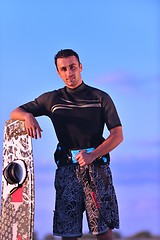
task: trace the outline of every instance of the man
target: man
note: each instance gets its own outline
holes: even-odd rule
[[[33,101],[25,104],[15,109],[11,114],[11,118],[25,121],[25,126],[28,134],[34,138],[41,137],[42,130],[35,117],[45,115],[50,118],[54,126],[58,141],[57,149],[54,155],[57,166],[55,179],[56,199],[54,215],[53,230],[54,235],[61,236],[63,240],[77,240],[82,234],[82,220],[84,209],[86,211],[89,229],[96,236],[98,240],[110,240],[112,236],[112,229],[119,228],[119,223],[118,208],[109,165],[110,158],[109,153],[121,143],[123,139],[121,123],[114,104],[112,100],[108,94],[98,89],[89,86],[84,83],[81,76],[82,66],[78,54],[69,48],[58,52],[55,56],[55,63],[58,74],[65,84],[65,87],[51,92],[44,93]],[[102,137],[105,123],[109,131],[109,135],[106,140]]]

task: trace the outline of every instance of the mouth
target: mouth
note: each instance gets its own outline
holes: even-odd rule
[[[73,82],[75,80],[75,76],[70,76],[72,77],[68,77],[67,80],[68,81]]]

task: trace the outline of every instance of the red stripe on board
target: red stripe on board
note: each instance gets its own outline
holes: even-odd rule
[[[18,236],[17,240],[22,240],[21,235],[19,233]]]
[[[18,234],[18,236],[17,240],[22,240],[22,238],[20,234]],[[28,238],[24,239],[27,240],[28,240]]]
[[[23,187],[18,188],[14,193],[13,191],[12,198],[11,202],[22,202],[23,200],[22,194],[23,192]],[[17,240],[22,240],[20,239],[19,239]]]

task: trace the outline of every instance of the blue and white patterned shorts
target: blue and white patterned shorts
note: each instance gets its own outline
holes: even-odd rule
[[[86,167],[81,167],[77,164],[57,168],[55,180],[56,198],[55,208],[53,222],[53,234],[58,236],[67,237],[78,237],[82,235],[82,225],[83,213],[86,209],[86,214],[88,222],[88,225],[90,232],[96,235],[101,234],[107,231],[108,229],[119,228],[119,221],[118,206],[114,188],[112,181],[112,175],[108,164],[98,166],[94,164],[91,164]]]

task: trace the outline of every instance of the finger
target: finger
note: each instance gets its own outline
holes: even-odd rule
[[[37,139],[37,129],[35,128],[36,129],[32,129],[33,137],[35,139]]]
[[[76,160],[79,160],[80,156],[79,152],[78,154],[75,155]]]
[[[29,135],[30,137],[35,138],[33,133],[32,129],[28,129]]]
[[[30,133],[30,130],[26,128],[26,131],[29,136],[32,137]]]
[[[35,129],[31,128],[27,128],[27,132],[29,136],[35,139],[37,139],[37,133]]]
[[[37,134],[36,130],[31,128],[30,131],[31,137],[35,139],[37,139]]]
[[[41,138],[42,136],[42,134],[40,134],[44,131],[40,128],[39,127],[37,131],[38,133],[38,137]]]
[[[78,155],[77,153],[75,157],[76,159],[77,160],[82,157],[82,155],[85,151],[86,153],[86,150],[83,150],[79,151]]]
[[[84,166],[85,164],[85,162],[83,158],[80,158],[78,161],[80,165],[80,166]]]
[[[83,167],[87,164],[85,162],[81,162],[80,165],[82,167]]]

